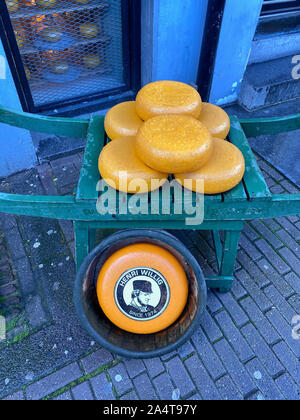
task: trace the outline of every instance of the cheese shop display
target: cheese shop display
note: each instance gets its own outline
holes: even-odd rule
[[[204,180],[204,194],[217,194],[225,192],[233,188],[242,180],[245,170],[245,162],[244,157],[240,150],[237,147],[225,140],[214,138],[213,140],[214,146],[212,155],[209,161],[197,171],[185,173],[176,174],[176,180],[182,185],[184,185],[184,180],[192,180],[192,191],[201,192],[203,191],[197,191],[197,186],[196,181],[202,179]]]
[[[102,150],[99,157],[99,170],[102,177],[108,185],[121,191],[129,193],[146,193],[159,187],[159,183],[163,184],[167,180],[167,175],[159,172],[145,165],[138,157],[135,151],[135,147],[136,137],[125,137],[116,139],[107,144]],[[151,180],[155,180],[158,181],[151,185]]]
[[[209,130],[213,137],[224,139],[226,138],[229,132],[230,128],[230,120],[226,112],[221,108],[215,105],[202,102],[202,110],[199,119]]]
[[[94,38],[98,36],[99,32],[99,28],[97,24],[91,23],[86,23],[81,25],[80,26],[80,32],[83,37],[88,38]]]
[[[136,100],[136,104],[137,112],[141,119],[145,121],[152,117],[162,114],[177,114],[188,115],[197,118],[200,116],[202,104],[202,101],[200,96],[196,89],[184,83],[171,81],[157,81],[149,84],[142,88],[138,94]]]
[[[107,134],[110,139],[113,140],[119,137],[128,136],[136,136],[140,127],[142,126],[143,122],[139,117],[136,112],[136,106],[134,101],[127,101],[119,104],[110,109],[105,118],[104,126]]]
[[[138,133],[136,140],[136,152],[140,159],[148,166],[162,172],[171,173],[178,173],[188,171],[194,171],[198,169],[207,162],[211,155],[213,150],[213,143],[211,135],[204,125],[194,118],[182,115],[160,115],[150,119],[143,124]]]
[[[107,317],[121,329],[138,334],[151,334],[163,330],[175,322],[184,310],[188,296],[188,281],[183,267],[169,251],[159,246],[147,243],[136,243],[122,248],[111,255],[105,262],[100,271],[97,282],[97,295],[100,306]]]

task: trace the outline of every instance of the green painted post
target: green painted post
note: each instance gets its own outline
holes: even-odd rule
[[[228,286],[220,288],[220,292],[224,293],[229,291],[232,288],[234,270],[239,242],[241,231],[232,231],[228,230],[230,231],[225,231],[225,238],[223,252],[221,267],[220,274],[225,277],[231,277],[232,279],[231,284],[228,284]]]

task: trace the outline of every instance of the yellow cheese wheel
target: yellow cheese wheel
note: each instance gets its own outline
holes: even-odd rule
[[[213,140],[214,144],[213,153],[210,160],[202,167],[197,171],[188,173],[176,174],[175,176],[178,182],[182,185],[184,185],[184,180],[192,180],[192,190],[202,193],[203,191],[197,189],[196,181],[203,179],[204,181],[204,194],[216,194],[228,191],[233,188],[242,180],[245,170],[245,162],[244,157],[240,150],[235,146],[227,141],[215,138]],[[186,185],[187,189],[190,186]]]
[[[80,26],[80,29],[81,35],[87,38],[96,38],[99,32],[99,28],[97,24],[89,23],[85,23]]]
[[[90,69],[94,69],[98,67],[102,61],[102,60],[99,54],[90,54],[88,55],[83,57],[83,61],[86,67]]]
[[[193,116],[194,118],[198,118],[201,112],[202,102],[200,95],[193,87],[184,83],[172,81],[157,81],[149,84],[143,87],[138,94],[136,100],[136,104],[137,112],[141,119],[145,121],[154,116],[164,114],[177,114]]]
[[[214,137],[222,139],[226,138],[229,132],[230,128],[230,119],[226,112],[221,108],[215,105],[202,102],[202,110],[199,119],[208,129],[212,135]]]
[[[146,166],[137,156],[135,150],[136,137],[123,137],[115,140],[107,144],[102,150],[99,157],[99,170],[102,177],[108,185],[121,191],[129,193],[145,193],[158,188],[166,181],[167,175],[154,170]]]
[[[120,249],[107,259],[99,273],[97,284],[97,294],[99,303],[106,316],[121,329],[138,334],[150,334],[165,329],[174,322],[181,314],[186,304],[188,295],[188,281],[184,269],[175,257],[168,251],[156,245],[144,243],[138,243]]]
[[[36,1],[39,7],[46,8],[51,8],[55,6],[57,1],[55,0],[38,0]]]
[[[105,126],[105,130],[109,138],[113,140],[119,137],[128,136],[136,136],[140,127],[142,126],[143,122],[137,115],[136,110],[135,101],[127,101],[119,104],[110,109],[106,115],[104,124]]]
[[[152,118],[145,122],[138,132],[136,144],[136,152],[140,159],[144,161],[146,165],[159,171],[169,173],[178,173],[188,171],[195,171],[208,161],[212,153],[213,145],[212,137],[206,127],[197,120],[192,117],[180,115],[160,115]]]
[[[6,4],[9,11],[12,12],[16,11],[18,9],[19,5],[19,4],[18,0],[6,0]]]

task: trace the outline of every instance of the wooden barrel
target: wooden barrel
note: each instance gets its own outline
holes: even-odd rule
[[[96,342],[111,352],[127,358],[151,358],[160,356],[173,351],[185,343],[200,324],[200,318],[206,306],[207,296],[207,289],[201,268],[192,254],[177,238],[165,231],[159,230],[137,229],[131,230],[118,231],[101,242],[85,259],[77,274],[74,287],[74,301],[77,312],[83,326]],[[141,243],[159,246],[173,255],[183,267],[188,283],[188,293],[185,307],[177,319],[170,325],[164,329],[155,333],[144,334],[132,333],[120,328],[107,317],[99,304],[97,293],[97,283],[100,272],[106,261],[119,250],[128,246]]]

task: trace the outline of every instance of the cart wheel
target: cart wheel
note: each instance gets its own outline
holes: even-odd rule
[[[199,264],[185,246],[175,237],[164,231],[140,229],[129,231],[120,231],[103,240],[84,261],[76,277],[74,289],[74,300],[77,311],[83,325],[98,343],[112,352],[128,358],[139,358],[156,357],[172,351],[187,341],[199,325],[201,315],[206,305],[207,291],[205,281]]]

